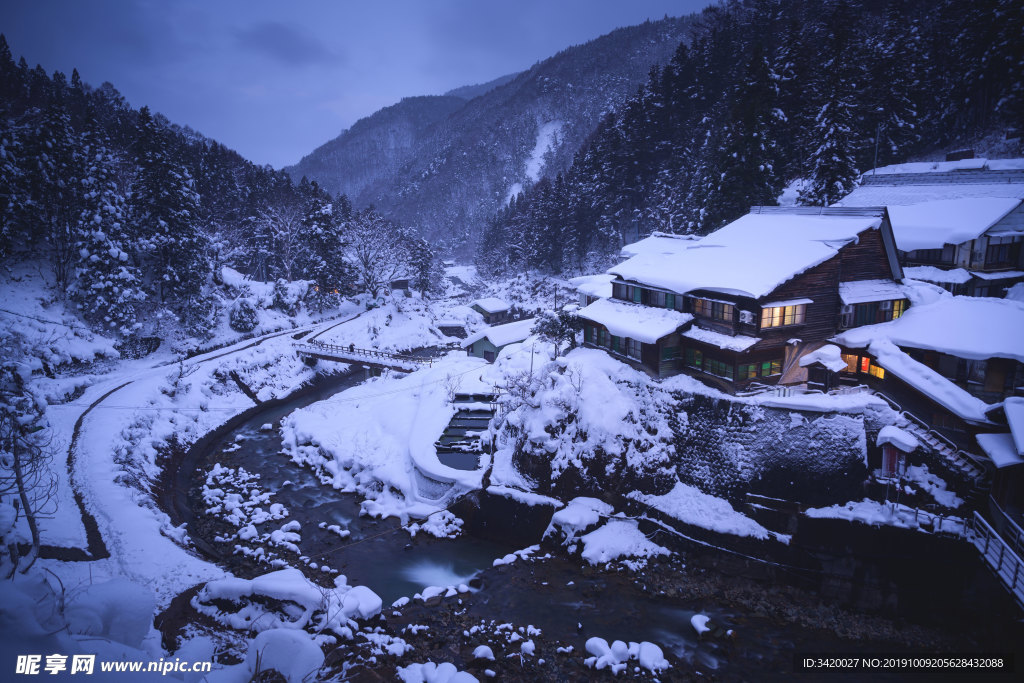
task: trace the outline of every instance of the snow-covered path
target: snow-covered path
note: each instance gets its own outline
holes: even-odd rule
[[[135,582],[153,587],[160,603],[195,583],[224,575],[223,570],[191,554],[177,543],[184,531],[171,528],[165,514],[154,507],[151,499],[136,485],[123,484],[125,472],[124,454],[115,452],[119,436],[127,429],[146,429],[148,420],[168,420],[173,424],[184,414],[197,434],[207,432],[255,403],[241,393],[217,397],[216,407],[203,406],[203,397],[194,395],[169,407],[155,405],[153,398],[178,366],[172,357],[164,356],[121,363],[116,371],[88,388],[76,401],[49,406],[49,416],[55,444],[67,445],[65,468],[62,451],[54,465],[60,488],[57,514],[41,522],[41,536],[49,551],[44,555],[60,559],[95,560],[89,573],[119,575]],[[292,354],[292,336],[305,331],[322,331],[341,323],[332,320],[263,335],[184,360],[182,366],[197,382],[215,370],[215,361],[259,347],[270,346],[273,353]],[[354,319],[357,314],[346,316],[342,323]]]

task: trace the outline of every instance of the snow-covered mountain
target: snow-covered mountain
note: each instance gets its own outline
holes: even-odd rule
[[[305,176],[332,192],[348,193],[357,207],[372,204],[397,221],[419,227],[430,237],[471,245],[485,220],[518,190],[543,176],[563,171],[604,114],[626,100],[646,78],[652,65],[666,63],[686,34],[690,18],[667,18],[617,30],[584,44],[569,48],[519,74],[479,86],[457,89],[444,96],[408,98],[365,119],[286,170],[296,179]]]

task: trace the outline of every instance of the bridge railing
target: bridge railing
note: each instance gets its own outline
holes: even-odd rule
[[[355,356],[372,359],[393,360],[408,363],[414,363],[432,365],[432,358],[425,358],[404,354],[393,353],[376,349],[367,349],[355,347],[351,345],[346,346],[311,340],[297,345],[308,347],[316,351],[331,353],[339,356],[350,357]]]

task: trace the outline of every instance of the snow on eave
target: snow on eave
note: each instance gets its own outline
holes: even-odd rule
[[[729,335],[694,326],[680,334],[685,337],[726,350],[741,352],[747,350],[759,342],[760,338],[741,335]]]
[[[880,430],[877,436],[876,445],[881,446],[889,443],[905,453],[910,453],[917,449],[920,445],[918,439],[904,430],[892,425],[887,425]]]
[[[991,358],[1004,358],[1024,362],[1024,346],[1021,342],[1021,332],[1024,328],[1024,304],[1012,300],[981,297],[943,296],[930,303],[912,306],[898,319],[888,322],[854,328],[840,333],[833,339],[841,345],[860,349],[874,341],[887,340],[900,347],[937,351],[969,360],[985,360]]]
[[[846,368],[847,364],[841,357],[841,351],[839,347],[833,344],[825,344],[819,348],[804,355],[800,358],[799,363],[800,367],[806,367],[815,363],[819,363],[832,372],[838,372]]]
[[[487,338],[494,346],[499,348],[525,340],[531,333],[535,320],[532,318],[486,328],[466,338],[461,344],[462,348],[468,348],[477,341]]]
[[[992,170],[992,171],[1024,169],[1024,158],[994,159],[988,159],[983,157],[951,161],[908,162],[884,166],[869,170],[861,176],[862,180],[875,176],[913,174],[946,173],[961,171]]]
[[[901,251],[940,248],[947,244],[960,244],[977,238],[998,223],[1021,205],[1021,199],[989,197],[963,197],[955,199],[946,199],[903,205],[889,206],[889,214],[897,245]]]
[[[600,299],[579,311],[579,316],[587,320],[600,324],[607,328],[612,335],[629,338],[645,343],[652,344],[672,333],[693,319],[693,315],[669,309],[658,308],[608,299]]]
[[[597,274],[581,276],[569,279],[569,283],[574,286],[579,293],[589,296],[604,298],[610,298],[613,292],[612,283],[617,277],[606,272]]]
[[[992,424],[986,414],[992,407],[988,404],[974,396],[937,372],[911,358],[890,341],[882,340],[871,343],[868,347],[868,351],[880,366],[937,404],[945,408],[967,422],[982,424]]]
[[[496,297],[488,297],[473,301],[471,306],[475,305],[482,309],[488,313],[495,313],[505,311],[510,308],[510,304]]]
[[[1024,397],[1009,397],[1003,403],[1003,408],[1012,435],[1015,448],[1018,455],[1024,456]]]
[[[903,299],[908,298],[902,285],[891,280],[881,279],[842,282],[839,283],[839,295],[843,304],[853,304]]]
[[[997,469],[1002,469],[1006,467],[1017,466],[1024,464],[1024,458],[1016,451],[1014,441],[1010,434],[1001,433],[997,434],[977,434],[976,439],[983,452],[990,458]]]
[[[933,283],[964,284],[972,279],[972,274],[965,269],[959,268],[944,269],[933,266],[907,266],[903,268],[906,279],[907,278]]]

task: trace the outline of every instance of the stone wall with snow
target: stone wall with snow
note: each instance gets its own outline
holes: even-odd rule
[[[864,479],[867,444],[864,414],[842,414],[774,408],[721,395],[696,394],[673,390],[593,350],[581,349],[539,369],[508,407],[499,425],[497,458],[509,457],[518,472],[532,480],[536,490],[563,498],[585,495],[667,494],[678,481],[736,502],[748,492],[816,504],[845,501],[860,494]]]

